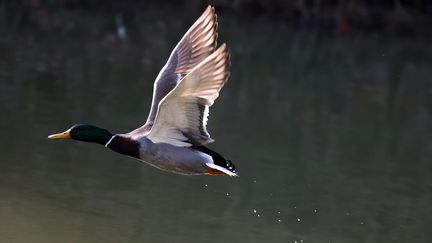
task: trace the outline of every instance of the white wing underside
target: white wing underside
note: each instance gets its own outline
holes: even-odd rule
[[[224,43],[214,52],[199,64],[177,84],[177,86],[164,97],[160,102],[154,124],[147,136],[153,143],[166,143],[178,146],[204,145],[213,142],[206,128],[209,112],[209,108],[219,96],[219,92],[229,77],[229,67],[230,63],[228,50]]]
[[[189,29],[182,38],[173,50],[167,62],[162,69],[155,80],[153,94],[152,105],[145,125],[131,132],[131,134],[137,135],[143,135],[149,131],[153,125],[160,101],[178,84],[180,80],[214,51],[216,47],[217,31],[217,16],[213,7],[209,6]]]

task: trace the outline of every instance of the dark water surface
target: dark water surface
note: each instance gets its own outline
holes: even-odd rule
[[[432,240],[432,68],[432,48],[430,40],[414,37],[401,37],[356,33],[345,35],[310,30],[294,30],[284,25],[262,20],[253,21],[231,20],[220,15],[220,43],[227,40],[232,53],[232,76],[212,109],[208,127],[216,142],[211,147],[236,163],[240,177],[187,177],[167,173],[107,150],[102,146],[71,141],[50,141],[45,136],[63,130],[75,123],[88,123],[107,128],[114,132],[127,132],[144,123],[150,105],[153,81],[177,41],[193,20],[180,22],[144,22],[131,28],[128,42],[117,41],[114,33],[109,30],[93,33],[94,26],[87,26],[87,33],[11,33],[0,38],[0,242],[305,242],[428,242]]]

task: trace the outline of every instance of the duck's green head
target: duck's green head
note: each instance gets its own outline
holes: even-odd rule
[[[110,140],[113,135],[108,130],[100,128],[95,126],[83,124],[76,124],[69,129],[64,132],[55,134],[48,136],[49,139],[71,139],[88,142],[98,143],[104,145]]]

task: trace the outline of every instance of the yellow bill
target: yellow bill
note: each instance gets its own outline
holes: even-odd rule
[[[66,131],[61,133],[53,134],[48,136],[49,139],[69,139],[71,138],[70,133],[70,129]]]

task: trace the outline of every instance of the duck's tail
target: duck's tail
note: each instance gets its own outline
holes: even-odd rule
[[[208,175],[217,176],[223,175],[234,176],[238,176],[237,171],[236,173],[235,165],[231,161],[224,158],[219,154],[212,150],[204,146],[197,146],[195,148],[204,153],[212,157],[213,161],[214,162],[210,162],[206,163],[207,168],[208,166],[207,173]]]
[[[237,172],[236,174],[235,166],[230,160],[226,160],[226,164],[222,165],[215,163],[217,162],[211,163],[206,163],[206,164],[209,168],[206,172],[210,175],[223,175],[234,176],[238,176]]]

